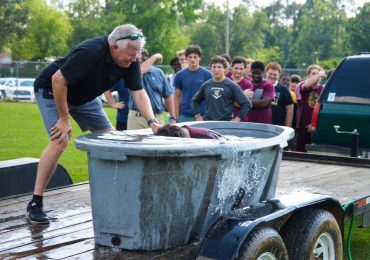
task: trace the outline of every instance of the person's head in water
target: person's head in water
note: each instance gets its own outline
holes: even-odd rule
[[[183,128],[175,125],[171,125],[167,124],[169,125],[165,125],[159,128],[156,134],[156,135],[161,136],[180,137],[190,137],[190,135],[186,128]]]

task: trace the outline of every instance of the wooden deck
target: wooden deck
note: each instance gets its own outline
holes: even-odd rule
[[[90,202],[89,186],[87,182],[66,188],[58,189],[46,192],[45,197],[45,207],[47,214],[52,218],[49,226],[35,226],[28,223],[24,215],[26,206],[31,195],[16,197],[0,200],[0,259],[194,259],[197,253],[198,243],[162,252],[136,252],[111,250],[111,248],[96,246],[94,242]],[[301,190],[317,193],[327,194],[337,197],[343,203],[350,199],[354,199],[370,194],[370,172],[369,168],[341,166],[283,160],[281,166],[278,193],[284,193]]]

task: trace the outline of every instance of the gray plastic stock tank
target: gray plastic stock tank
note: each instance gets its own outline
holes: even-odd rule
[[[203,239],[209,229],[222,214],[227,214],[231,209],[239,208],[274,197],[276,189],[283,147],[287,146],[287,142],[294,134],[291,128],[263,124],[228,122],[190,122],[192,126],[208,128],[227,136],[229,140],[225,141],[217,140],[153,136],[150,129],[94,134],[78,137],[75,143],[78,149],[88,151],[88,166],[95,240],[97,244],[135,250],[159,250],[172,248],[183,245],[194,239]]]

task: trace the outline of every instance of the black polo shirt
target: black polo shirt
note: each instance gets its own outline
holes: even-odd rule
[[[72,105],[81,105],[97,97],[110,88],[122,78],[125,82],[125,86],[133,91],[143,89],[143,86],[140,71],[140,66],[138,60],[134,62],[127,68],[119,67],[112,58],[109,47],[107,36],[97,37],[85,41],[76,46],[71,52],[64,57],[57,60],[52,63],[37,76],[34,86],[36,91],[41,88],[51,91],[52,87],[51,78],[59,68],[68,83],[68,92],[67,90],[68,103]]]

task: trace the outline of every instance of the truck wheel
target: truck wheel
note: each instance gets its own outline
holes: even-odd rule
[[[341,232],[337,222],[333,215],[328,211],[320,209],[304,209],[291,217],[283,228],[281,233],[287,248],[289,259],[300,260],[311,260],[315,259],[330,260],[341,260],[343,257],[343,253]]]
[[[240,259],[245,260],[284,260],[288,259],[287,255],[287,251],[285,247],[284,242],[278,232],[272,228],[266,227],[264,228],[258,229],[248,236],[245,241],[240,252]]]

